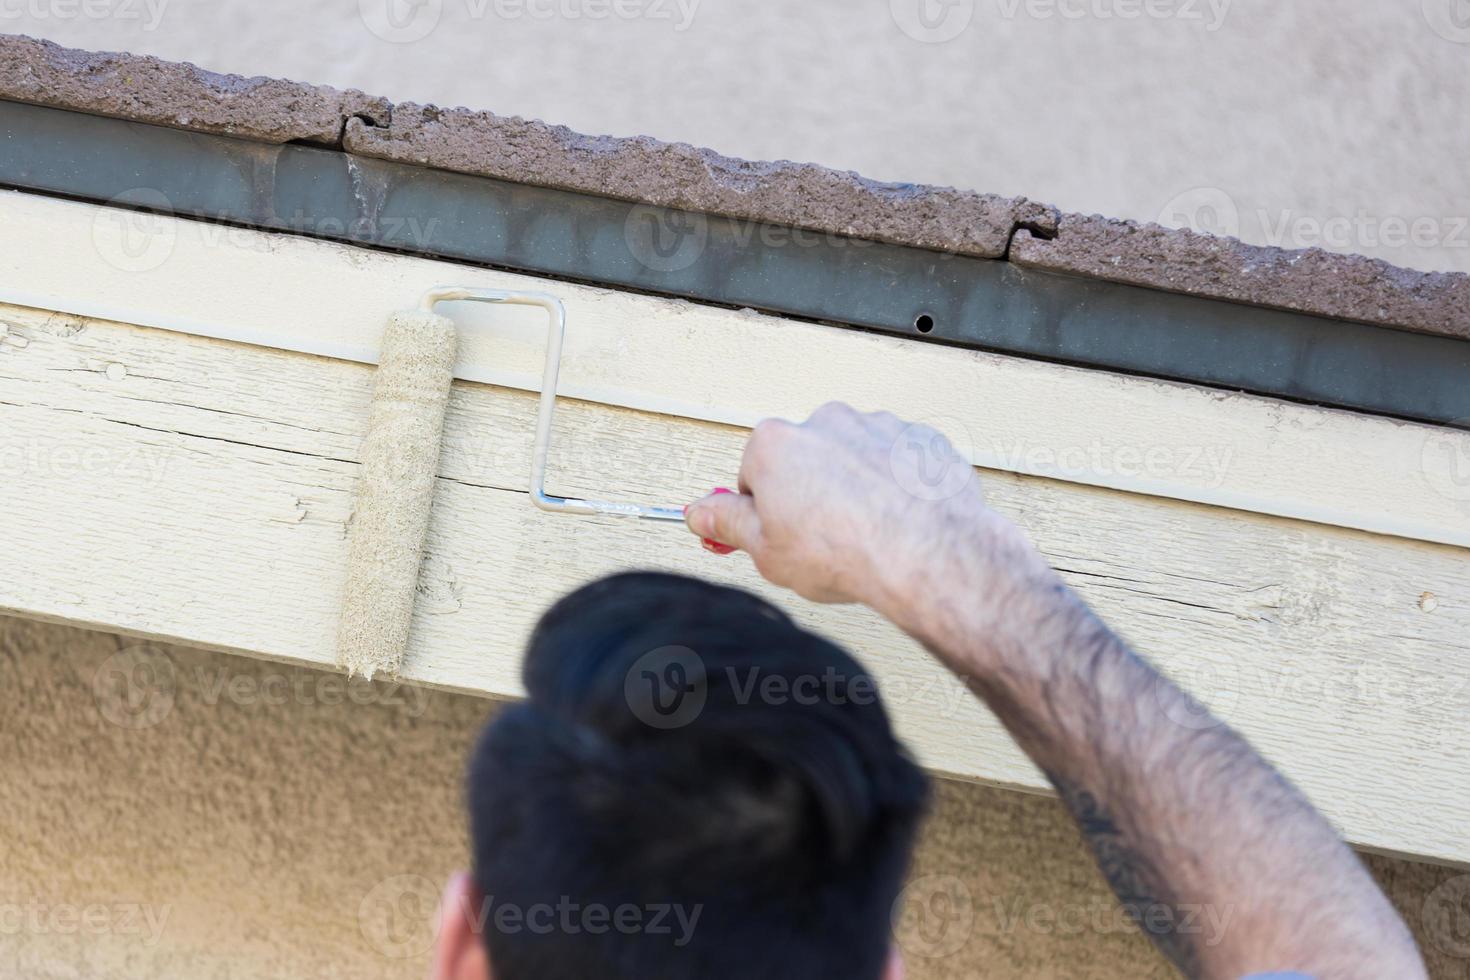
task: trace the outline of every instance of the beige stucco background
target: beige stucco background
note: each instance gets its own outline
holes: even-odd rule
[[[541,118],[582,131],[689,141],[750,159],[788,158],[853,169],[882,180],[928,182],[1031,197],[1071,210],[1234,232],[1252,242],[1359,252],[1420,269],[1470,271],[1470,124],[1470,0],[729,0],[2,0],[0,28],[82,47],[152,54],[219,70],[357,87],[376,94]]]
[[[291,977],[412,978],[424,976],[435,890],[449,872],[466,862],[459,782],[466,751],[494,705],[474,698],[386,686],[348,688],[339,676],[213,653],[147,645],[107,634],[0,618],[0,761],[0,975],[55,980],[122,976],[233,980]],[[1053,801],[967,785],[945,784],[927,830],[910,891],[914,908],[945,909],[935,896],[949,897],[949,916],[906,920],[901,932],[915,980],[985,976],[1029,978],[1145,978],[1171,975],[1142,939],[1121,923],[1065,815]],[[1468,884],[1462,871],[1373,857],[1369,863],[1419,937],[1437,978],[1470,978],[1470,939],[1442,915]]]

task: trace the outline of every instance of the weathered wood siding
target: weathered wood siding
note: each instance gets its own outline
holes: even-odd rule
[[[9,306],[0,310],[0,452],[6,545],[0,552],[0,608],[16,613],[302,663],[331,663],[356,468],[372,374],[365,365]],[[1470,864],[1462,815],[1470,808],[1470,689],[1470,564],[1463,549],[987,470],[992,503],[1026,527],[1069,580],[1136,644],[1251,736],[1359,845]],[[407,678],[455,690],[514,697],[520,646],[532,621],[557,595],[595,576],[631,566],[664,568],[728,581],[771,594],[742,559],[715,560],[677,528],[542,515],[525,499],[534,399],[524,391],[463,382],[455,387]],[[551,488],[681,502],[732,478],[744,435],[740,428],[568,400],[558,418]],[[936,772],[1039,790],[1045,783],[994,722],[915,645],[863,609],[814,607],[779,596],[802,619],[850,645],[876,667],[905,736]]]

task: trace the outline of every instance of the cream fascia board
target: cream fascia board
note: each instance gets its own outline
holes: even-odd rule
[[[388,313],[413,306],[424,291],[441,284],[556,292],[569,310],[561,393],[582,400],[747,428],[763,417],[798,419],[833,399],[931,423],[947,433],[963,457],[980,467],[1470,548],[1470,432],[939,345],[417,258],[296,237],[10,192],[0,193],[0,218],[6,230],[0,258],[0,301],[363,363],[373,363]],[[534,311],[445,303],[463,329],[458,377],[533,392],[540,387],[545,326]]]

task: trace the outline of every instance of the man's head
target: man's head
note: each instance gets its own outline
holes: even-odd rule
[[[471,762],[468,792],[475,870],[451,885],[442,919],[436,976],[462,978],[486,971],[497,980],[706,980],[832,976],[877,980],[889,967],[890,920],[928,792],[925,779],[895,739],[871,678],[844,650],[798,626],[771,605],[747,593],[673,576],[635,573],[601,581],[568,596],[548,611],[533,635],[523,668],[528,701],[505,709],[486,730]]]

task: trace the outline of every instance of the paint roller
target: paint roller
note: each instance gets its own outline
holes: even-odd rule
[[[563,514],[616,516],[683,524],[683,508],[548,496],[544,488],[566,316],[562,302],[551,294],[440,286],[425,293],[418,308],[392,314],[384,333],[374,383],[367,433],[362,446],[356,504],[350,530],[348,567],[338,638],[337,663],[352,675],[397,674],[408,646],[420,568],[428,536],[441,442],[458,348],[458,329],[452,320],[433,311],[439,302],[466,301],[541,307],[549,316],[549,328],[530,476],[530,499],[541,510]]]

